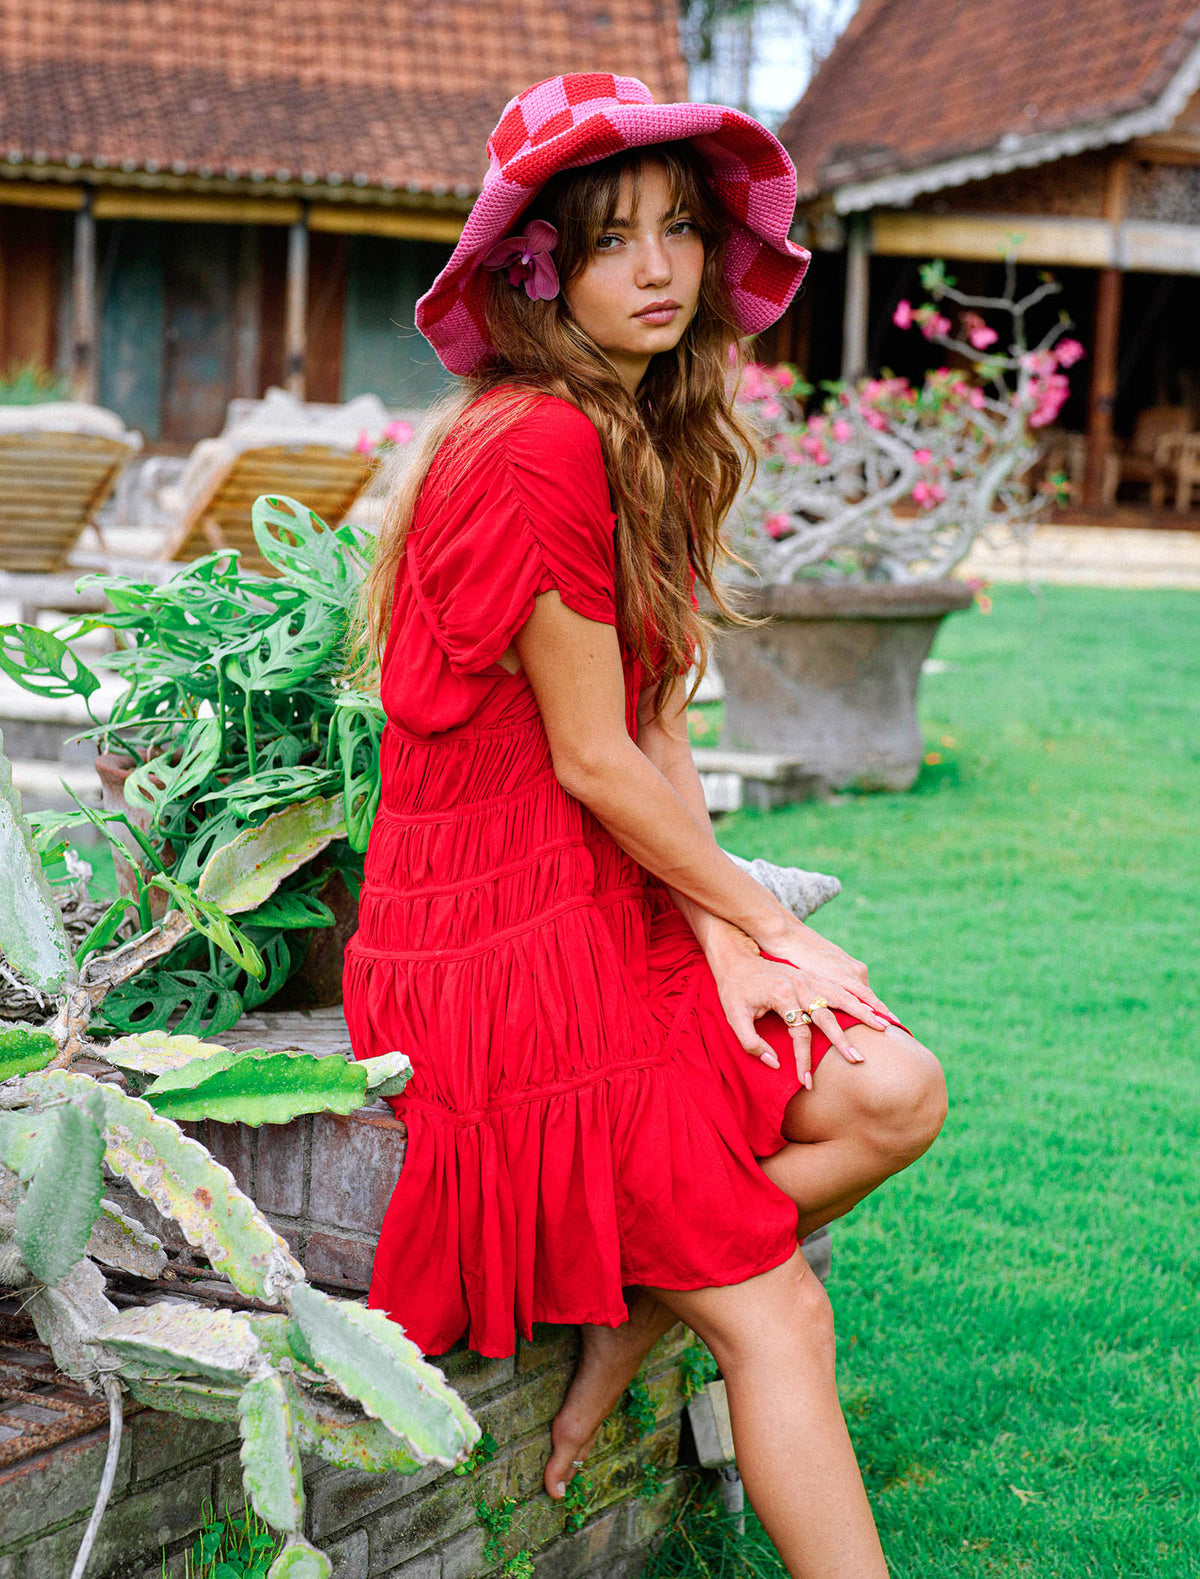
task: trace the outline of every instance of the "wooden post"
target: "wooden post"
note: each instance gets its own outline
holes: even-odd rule
[[[82,205],[76,212],[74,232],[73,271],[72,383],[74,399],[94,404],[97,397],[96,326],[96,264],[95,221],[92,209],[92,189],[85,186]]]
[[[245,224],[238,237],[237,268],[234,296],[233,391],[234,397],[251,398],[259,396],[259,370],[261,315],[261,273],[260,228],[254,224]]]
[[[853,214],[847,222],[846,245],[846,282],[844,303],[842,381],[852,381],[866,372],[869,305],[870,219],[868,213]]]
[[[1112,449],[1114,404],[1116,399],[1123,275],[1119,267],[1108,267],[1098,271],[1084,471],[1083,501],[1086,508],[1094,509],[1103,502],[1106,465]],[[1113,159],[1107,168],[1104,202],[1104,217],[1115,230],[1124,219],[1129,167],[1127,159]]]
[[[284,384],[289,393],[303,401],[306,391],[306,333],[309,249],[306,208],[301,218],[289,227],[287,267],[284,374]]]

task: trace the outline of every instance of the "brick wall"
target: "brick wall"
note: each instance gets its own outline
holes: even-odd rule
[[[309,1536],[334,1557],[336,1579],[468,1579],[500,1568],[483,1560],[484,1530],[475,1516],[475,1501],[517,1499],[512,1526],[502,1540],[506,1559],[523,1548],[536,1552],[538,1579],[624,1579],[640,1572],[650,1540],[662,1527],[679,1492],[678,1458],[682,1409],[677,1358],[688,1334],[677,1326],[656,1346],[642,1372],[658,1411],[654,1429],[637,1441],[632,1421],[620,1410],[608,1421],[584,1471],[592,1486],[584,1526],[568,1533],[565,1510],[542,1491],[542,1470],[549,1451],[548,1427],[571,1377],[578,1340],[577,1328],[546,1327],[508,1359],[486,1359],[460,1348],[437,1362],[500,1447],[494,1460],[469,1477],[429,1469],[410,1477],[340,1469],[306,1458]],[[376,1234],[404,1157],[405,1129],[383,1102],[344,1118],[321,1114],[258,1130],[212,1123],[184,1126],[205,1142],[265,1210],[316,1281],[351,1294],[366,1289]],[[236,1435],[226,1426],[142,1409],[129,1416],[113,1500],[105,1515],[88,1579],[161,1579],[164,1547],[167,1579],[180,1579],[207,1498],[219,1512],[243,1505]],[[103,1429],[0,1471],[0,1579],[67,1579],[98,1484],[108,1434]],[[182,1243],[172,1227],[130,1192],[111,1191],[171,1243]],[[654,1496],[641,1496],[650,1464],[666,1472]]]

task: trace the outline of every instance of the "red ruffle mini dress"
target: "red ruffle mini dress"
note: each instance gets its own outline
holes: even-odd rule
[[[542,719],[527,680],[498,664],[541,593],[553,589],[583,617],[616,625],[614,519],[597,431],[573,405],[546,395],[464,470],[435,459],[421,492],[398,578],[382,670],[382,796],[366,859],[359,928],[346,953],[345,1008],[356,1056],[403,1050],[415,1073],[392,1107],[408,1126],[407,1155],[381,1230],[369,1295],[427,1353],[442,1354],[464,1334],[480,1354],[506,1357],[534,1322],[619,1324],[627,1317],[623,1285],[685,1289],[739,1282],[787,1260],[796,1246],[797,1210],[755,1160],[780,1149],[783,1109],[799,1088],[786,1027],[772,1013],[758,1027],[781,1054],[777,1071],[744,1052],[725,1019],[705,956],[667,893],[556,780]],[[636,739],[638,694],[648,679],[623,646],[627,728]],[[829,1042],[814,1034],[814,1064]]]

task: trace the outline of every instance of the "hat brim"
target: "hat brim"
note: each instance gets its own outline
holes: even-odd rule
[[[416,324],[450,373],[471,374],[491,350],[484,310],[486,283],[480,261],[493,245],[511,232],[515,221],[549,179],[563,169],[585,166],[627,149],[684,140],[694,145],[711,171],[709,185],[731,225],[724,267],[736,324],[744,335],[759,332],[777,320],[790,304],[810,261],[810,252],[787,239],[796,203],[796,172],[779,140],[752,117],[722,105],[686,103],[621,103],[603,107],[500,164],[495,158],[449,262],[416,306]]]

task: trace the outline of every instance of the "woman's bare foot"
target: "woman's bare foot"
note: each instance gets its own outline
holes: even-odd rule
[[[552,1452],[546,1466],[544,1478],[547,1494],[560,1501],[576,1470],[576,1462],[585,1460],[602,1425],[639,1369],[647,1353],[660,1336],[675,1324],[676,1318],[652,1296],[640,1290],[628,1300],[629,1319],[617,1329],[588,1324],[581,1326],[582,1346],[577,1368],[563,1403],[551,1425]]]

